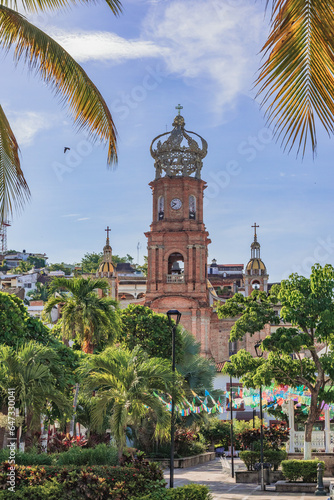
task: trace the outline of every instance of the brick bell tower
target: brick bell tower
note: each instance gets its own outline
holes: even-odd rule
[[[209,345],[211,307],[210,309],[207,276],[207,262],[209,238],[203,220],[203,197],[206,184],[201,178],[202,161],[207,153],[207,142],[196,133],[185,130],[185,120],[180,114],[182,106],[178,105],[178,113],[173,122],[173,130],[157,136],[152,142],[150,152],[155,161],[156,179],[150,183],[153,196],[153,219],[149,232],[145,233],[148,240],[148,271],[146,300],[145,305],[160,313],[165,313],[170,309],[177,309],[182,313],[181,322],[186,329],[191,332],[201,344],[203,355],[211,356]]]

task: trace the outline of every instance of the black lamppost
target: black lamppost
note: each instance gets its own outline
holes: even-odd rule
[[[174,432],[175,428],[174,407],[174,400],[175,378],[175,336],[176,328],[179,323],[181,317],[181,313],[177,310],[169,310],[167,313],[168,320],[172,331],[172,360],[173,382],[172,403],[171,422],[171,430],[170,463],[170,488],[173,488],[174,482]],[[171,320],[174,319],[174,322]]]
[[[260,390],[259,388],[260,396],[260,420],[261,424],[260,425],[260,446],[261,478],[261,490],[263,491],[265,490],[264,479],[264,472],[263,465],[264,461],[263,454],[263,442],[264,438],[263,433],[263,418],[262,397],[262,385],[260,385]],[[259,349],[261,345],[262,341],[260,339],[254,346],[257,358],[258,357],[262,357],[263,355],[263,351],[259,353]]]
[[[232,380],[232,376],[230,373],[230,392],[229,396],[230,410],[230,429],[231,449],[231,477],[234,478],[234,444],[233,423],[233,401]],[[226,363],[231,363],[231,361],[227,359]]]

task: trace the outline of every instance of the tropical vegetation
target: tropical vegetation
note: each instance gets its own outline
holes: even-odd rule
[[[273,286],[269,295],[261,291],[253,291],[249,297],[237,294],[223,305],[218,307],[218,316],[223,317],[238,317],[231,330],[230,341],[243,339],[247,334],[253,335],[263,329],[266,324],[278,326],[261,342],[264,355],[260,357],[254,357],[243,349],[231,357],[231,363],[225,363],[225,371],[233,376],[240,377],[245,387],[258,387],[262,385],[270,385],[273,380],[277,385],[284,384],[292,387],[305,386],[311,394],[309,411],[305,424],[304,459],[311,459],[311,438],[313,426],[319,418],[325,403],[334,402],[334,336],[333,332],[334,304],[334,268],[330,265],[321,266],[317,263],[312,269],[310,279],[293,273],[289,279],[282,281],[280,286]],[[280,315],[282,320],[274,313],[279,303],[281,308]],[[323,350],[318,349],[320,345],[324,346]]]
[[[290,149],[296,144],[299,152],[305,153],[308,140],[314,153],[317,146],[316,125],[318,121],[330,136],[334,132],[334,86],[333,82],[334,62],[332,55],[334,50],[333,21],[334,2],[318,0],[313,1],[301,0],[267,0],[267,5],[271,5],[271,29],[267,40],[262,49],[265,59],[258,76],[256,84],[262,97],[262,104],[266,109],[269,124],[274,124],[274,132],[284,147]]]
[[[119,327],[117,308],[117,302],[109,297],[105,296],[99,297],[95,291],[100,289],[102,293],[107,293],[108,285],[107,281],[100,279],[96,279],[74,278],[70,280],[63,277],[57,277],[52,282],[50,286],[50,294],[54,293],[45,305],[45,313],[50,314],[54,306],[61,305],[62,317],[62,334],[65,339],[76,339],[81,343],[83,351],[87,353],[92,353],[94,348],[102,341],[112,341],[116,334]]]

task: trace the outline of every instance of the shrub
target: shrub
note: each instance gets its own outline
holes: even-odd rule
[[[76,446],[72,447],[69,451],[62,453],[55,457],[58,465],[110,465],[114,466],[118,464],[118,456],[117,449],[111,446],[107,446],[106,444],[99,444],[94,448],[90,448],[84,449]]]
[[[13,492],[6,490],[0,490],[0,500],[10,500],[12,497],[16,500],[60,500],[63,498],[64,490],[64,486],[50,481],[47,481],[45,484],[36,486],[27,486]]]
[[[92,465],[118,465],[118,458],[117,449],[109,445],[101,444],[93,448],[89,448],[85,449],[80,447],[74,446],[67,451],[59,453],[50,454],[33,452],[26,452],[24,453],[17,451],[15,459],[18,465],[34,466],[39,465]],[[9,457],[9,450],[0,450],[0,463],[7,461]]]
[[[271,464],[274,470],[276,471],[280,465],[282,461],[287,459],[287,453],[285,450],[267,449],[268,450],[264,450],[264,461]]]
[[[273,425],[269,427],[264,427],[264,441],[266,448],[271,448],[277,450],[281,448],[283,444],[289,440],[289,429],[287,429],[282,425]],[[258,450],[259,447],[261,432],[259,428],[254,428],[252,429],[247,429],[237,435],[237,437],[240,442],[242,449],[245,450],[255,445]]]
[[[241,451],[239,454],[240,459],[243,461],[246,466],[248,471],[254,470],[254,464],[258,462],[260,460],[260,456],[259,452],[246,450],[247,451]]]
[[[282,469],[284,477],[288,480],[294,482],[300,480],[300,479],[304,482],[317,482],[317,466],[320,461],[316,459],[317,460],[288,460],[282,461]],[[324,465],[324,462],[320,462]]]
[[[16,491],[20,491],[29,486],[46,486],[52,482],[52,478],[64,487],[64,495],[58,496],[59,500],[65,498],[70,500],[86,498],[93,498],[97,500],[112,499],[127,499],[134,495],[140,495],[140,497],[159,489],[163,489],[166,483],[163,478],[163,472],[158,464],[146,462],[142,460],[133,459],[131,463],[116,467],[104,466],[81,467],[77,466],[39,466],[33,467],[15,466]],[[8,487],[7,481],[8,463],[2,463],[0,469],[0,490]]]
[[[281,450],[265,449],[264,452],[264,462],[270,463],[274,470],[278,470],[278,468],[282,461],[287,458],[287,454],[285,450]],[[260,451],[254,451],[246,450],[240,452],[239,456],[246,466],[248,471],[254,470],[254,464],[260,462]]]
[[[207,486],[195,484],[191,484],[180,487],[174,488],[175,489],[164,490],[141,497],[140,496],[140,500],[211,500],[212,497]],[[132,497],[131,500],[137,500],[138,497]]]

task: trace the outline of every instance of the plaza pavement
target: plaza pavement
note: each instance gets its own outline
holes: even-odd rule
[[[278,493],[274,491],[267,491],[261,492],[260,485],[252,484],[236,484],[234,479],[230,478],[230,474],[223,472],[219,459],[214,459],[216,460],[189,468],[174,470],[174,486],[176,487],[191,483],[195,483],[208,486],[215,500],[306,500],[309,498],[322,498],[327,500],[328,496],[316,497],[312,494],[300,493],[302,494],[288,493]],[[235,459],[235,465],[237,470],[246,470],[240,459]],[[169,486],[169,468],[164,471],[165,478]],[[274,489],[273,487],[267,486],[268,489]]]

